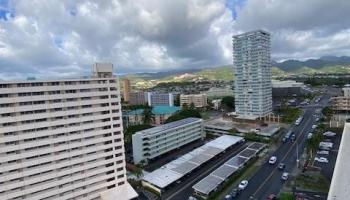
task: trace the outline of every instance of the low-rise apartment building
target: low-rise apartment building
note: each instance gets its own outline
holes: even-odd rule
[[[332,105],[332,109],[336,111],[345,112],[346,112],[350,111],[350,85],[345,85],[343,89],[343,96],[340,96],[331,98]]]
[[[147,102],[147,97],[146,97],[144,92],[142,91],[138,91],[140,92],[130,92],[129,95],[129,104],[132,105],[145,105]]]
[[[147,92],[146,94],[145,92],[146,98],[146,100],[149,106],[174,106],[174,97],[172,93],[165,93],[151,92]]]
[[[190,106],[192,104],[197,108],[202,108],[207,106],[207,96],[204,94],[190,94],[186,95],[182,94],[180,96],[180,105],[183,106],[185,105]]]
[[[198,118],[188,118],[173,122],[156,127],[144,130],[137,132],[132,136],[133,154],[134,163],[137,164],[143,161],[147,163],[151,159],[153,159],[163,154],[187,144],[196,140],[204,138],[205,134],[203,130],[203,120]]]

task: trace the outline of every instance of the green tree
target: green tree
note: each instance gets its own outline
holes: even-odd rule
[[[174,106],[180,106],[180,95],[176,94],[175,96],[174,94]]]
[[[139,131],[143,130],[154,127],[148,124],[140,124],[142,125],[138,125],[130,126],[125,129],[124,136],[124,140],[126,144],[129,143],[131,143],[132,137],[132,135]]]
[[[191,102],[189,109],[192,110],[196,109],[195,108],[195,106],[193,102]]]
[[[200,112],[196,109],[184,108],[183,106],[183,109],[171,116],[167,119],[165,123],[167,123],[180,120],[183,119],[191,117],[200,118],[201,118]]]
[[[328,118],[332,116],[331,115],[333,114],[333,111],[331,107],[329,106],[327,106],[323,108],[322,113],[322,114]]]
[[[235,98],[231,96],[225,96],[224,98],[223,96],[221,103],[224,108],[230,111],[235,110]]]

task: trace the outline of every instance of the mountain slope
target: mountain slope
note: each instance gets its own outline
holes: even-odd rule
[[[339,57],[335,56],[325,56],[318,59],[309,59],[305,61],[293,60],[287,60],[283,62],[277,63],[279,62],[273,62],[273,65],[276,66],[282,70],[288,72],[293,72],[300,71],[304,70],[301,68],[309,68],[318,70],[326,67],[341,66],[350,66],[350,57],[344,56]]]

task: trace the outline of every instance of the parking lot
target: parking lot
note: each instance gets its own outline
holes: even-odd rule
[[[328,162],[329,163],[324,162],[320,162],[314,161],[314,166],[319,167],[321,170],[321,174],[325,176],[329,181],[331,181],[335,164],[337,156],[340,143],[341,139],[341,134],[337,134],[337,136],[333,138],[326,138],[327,140],[328,141],[333,143],[333,148],[329,151],[329,155],[322,155],[318,154],[317,157],[322,157],[327,158]]]

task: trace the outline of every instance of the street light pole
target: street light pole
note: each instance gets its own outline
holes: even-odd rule
[[[298,150],[298,142],[296,145],[296,149],[297,159],[296,160],[297,164],[297,168],[299,168],[299,163]]]

